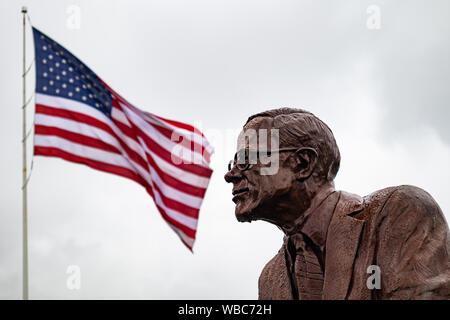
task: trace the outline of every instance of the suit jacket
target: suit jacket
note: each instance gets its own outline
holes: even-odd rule
[[[400,186],[379,190],[363,198],[357,195],[341,191],[329,225],[326,237],[323,299],[450,299],[450,232],[442,212],[438,205],[428,193],[421,189],[411,186]],[[265,266],[259,278],[259,299],[294,299],[286,262],[286,251],[284,243],[282,248]],[[367,269],[373,265],[378,266],[380,271],[381,285],[380,289],[369,289],[367,282],[374,269]]]

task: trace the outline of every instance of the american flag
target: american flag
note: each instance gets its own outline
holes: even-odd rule
[[[199,212],[212,172],[209,163],[213,149],[200,131],[194,127],[180,122],[169,120],[136,108],[113,90],[82,62],[62,46],[35,28],[33,28],[35,51],[36,75],[34,155],[57,157],[70,161],[83,164],[95,169],[129,178],[142,185],[153,199],[159,212],[168,224],[191,251],[195,240]]]

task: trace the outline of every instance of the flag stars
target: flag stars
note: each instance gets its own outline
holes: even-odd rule
[[[39,40],[36,47],[40,53],[36,60],[38,66],[39,74],[37,86],[40,92],[57,96],[81,102],[109,115],[112,104],[112,99],[114,99],[103,85],[100,79],[88,68],[58,44],[44,36],[43,40]]]

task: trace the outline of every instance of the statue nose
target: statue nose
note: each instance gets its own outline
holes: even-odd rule
[[[237,181],[241,179],[241,175],[239,170],[235,167],[232,167],[231,170],[230,170],[225,174],[224,178],[227,183],[231,183]]]

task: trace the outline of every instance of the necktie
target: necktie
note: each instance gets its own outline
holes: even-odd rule
[[[321,254],[319,249],[307,238],[300,233],[291,236],[292,245],[293,243],[295,250],[295,258],[293,279],[296,283],[299,300],[321,300],[323,291],[323,269],[318,257]]]

